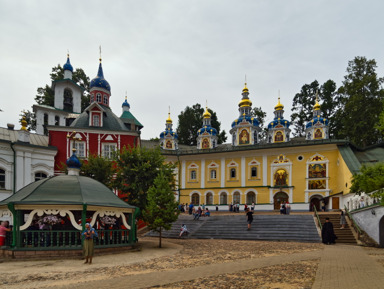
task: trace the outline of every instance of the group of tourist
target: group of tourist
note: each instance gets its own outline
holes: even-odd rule
[[[289,201],[285,201],[280,203],[280,214],[289,215],[291,210],[291,205],[290,207]]]

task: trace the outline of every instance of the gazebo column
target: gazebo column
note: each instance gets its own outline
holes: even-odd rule
[[[18,236],[20,231],[19,228],[19,224],[18,220],[19,220],[17,213],[15,209],[14,203],[9,203],[8,205],[8,209],[11,211],[13,219],[12,239],[12,241],[11,248],[15,248],[18,243],[19,243],[18,239],[21,239],[16,236]]]
[[[82,225],[82,231],[86,230],[85,229],[86,219],[87,208],[87,204],[83,204],[82,217],[81,221]]]
[[[139,214],[140,210],[139,208],[135,208],[135,211],[131,214],[129,214],[129,223],[131,227],[131,229],[129,233],[129,242],[137,242],[137,226],[135,220],[136,220],[136,216]]]

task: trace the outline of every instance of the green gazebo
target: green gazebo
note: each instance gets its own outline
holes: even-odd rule
[[[37,251],[50,250],[77,250],[81,248],[82,241],[81,232],[88,221],[98,232],[98,237],[95,241],[95,248],[105,248],[131,246],[137,242],[135,222],[139,209],[126,203],[115,195],[111,190],[101,183],[91,178],[78,176],[78,167],[73,170],[69,170],[69,175],[56,176],[34,182],[23,188],[10,197],[0,202],[0,216],[11,216],[13,223],[13,229],[6,242],[10,250],[14,251],[33,250]],[[72,156],[77,159],[75,155]]]

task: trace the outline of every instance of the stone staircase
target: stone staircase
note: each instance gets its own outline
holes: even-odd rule
[[[202,217],[198,220],[194,221],[192,216],[188,215],[180,215],[178,219],[169,231],[164,231],[162,235],[167,238],[176,238],[179,236],[181,224],[185,224],[190,232],[188,238],[207,239],[228,239],[251,240],[297,241],[306,242],[322,242],[319,235],[312,215],[254,215],[254,219],[251,230],[247,232],[247,225],[245,213],[240,215],[220,215],[208,217]],[[149,232],[145,236],[158,236],[157,232]]]
[[[333,225],[335,234],[338,238],[335,243],[352,244],[356,244],[357,242],[354,236],[348,223],[345,225],[345,229],[340,229],[340,213],[319,213],[319,216],[321,224],[324,224],[327,217],[329,218]]]

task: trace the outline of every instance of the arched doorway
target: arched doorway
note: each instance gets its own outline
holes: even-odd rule
[[[316,207],[316,209],[318,212],[321,211],[321,206],[320,202],[322,198],[322,196],[312,196],[310,200],[310,206],[309,210],[312,211],[314,211],[314,207]]]
[[[384,217],[382,217],[379,223],[379,242],[381,247],[384,247]]]
[[[256,203],[256,194],[253,192],[248,192],[247,195],[246,200],[246,204],[251,205],[252,203]]]
[[[200,204],[200,197],[198,193],[193,193],[191,197],[191,203],[196,206]]]
[[[287,193],[280,191],[274,195],[274,210],[280,210],[280,204],[289,200],[289,197]]]

